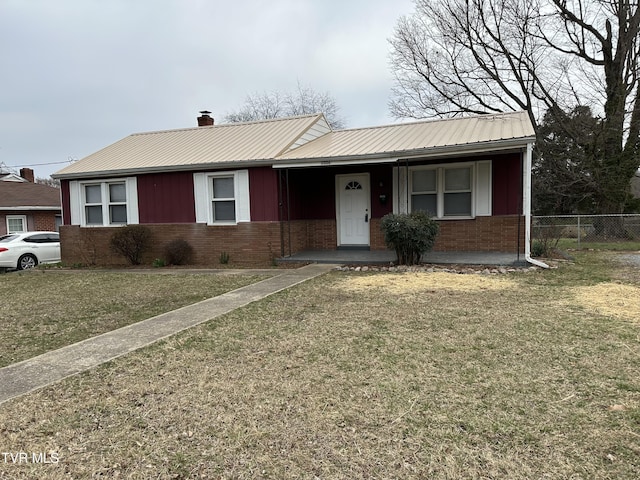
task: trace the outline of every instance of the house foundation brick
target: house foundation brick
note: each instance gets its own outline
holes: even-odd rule
[[[185,239],[194,249],[193,265],[219,267],[221,255],[229,255],[229,264],[241,266],[267,266],[273,264],[275,259],[306,250],[335,250],[337,246],[336,220],[295,220],[288,222],[250,222],[226,226],[211,226],[203,224],[144,224],[152,233],[152,247],[144,256],[143,263],[150,266],[155,258],[163,259],[165,246],[174,239]],[[440,231],[433,251],[475,251],[516,252],[518,247],[518,235],[520,235],[520,251],[524,253],[524,218],[519,216],[502,216],[498,217],[480,217],[470,220],[439,221]],[[126,259],[110,250],[110,237],[119,227],[105,227],[83,228],[76,226],[62,226],[60,230],[62,261],[68,265],[126,265]],[[375,250],[386,249],[379,219],[375,218],[370,221],[370,249]]]
[[[33,212],[30,219],[33,223],[33,230],[40,231],[56,231],[56,214],[49,212]]]
[[[466,220],[453,220],[439,221],[440,230],[433,251],[476,251],[499,252],[516,252],[520,246],[520,252],[524,252],[524,217],[516,215],[509,216],[482,217]],[[289,255],[289,231],[291,238],[291,254],[306,250],[333,250],[337,248],[337,232],[335,220],[298,220],[283,223],[285,251],[285,255]],[[384,235],[381,229],[381,218],[372,218],[370,224],[370,250],[383,250],[387,248],[384,242]],[[520,235],[520,241],[518,245],[518,235]]]
[[[193,264],[213,267],[220,266],[221,255],[228,255],[229,264],[243,266],[267,266],[273,263],[274,259],[280,257],[280,222],[253,222],[227,226],[210,226],[203,224],[144,224],[152,233],[152,246],[143,258],[143,264],[151,265],[155,258],[163,259],[165,246],[174,239],[184,239],[194,248]],[[111,236],[119,227],[82,228],[78,226],[63,226],[60,228],[62,261],[66,264],[99,265],[111,266],[128,264],[125,258],[111,251],[110,246]]]

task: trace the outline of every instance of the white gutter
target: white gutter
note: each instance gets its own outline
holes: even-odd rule
[[[523,184],[523,206],[525,218],[525,260],[533,265],[543,268],[549,268],[548,264],[534,259],[530,256],[531,250],[531,187],[532,153],[533,143],[528,143],[525,154],[525,163]]]
[[[58,206],[11,206],[13,207],[0,206],[0,210],[11,211],[23,211],[27,210],[36,211],[60,211],[62,207]]]
[[[464,144],[456,144],[401,151],[321,157],[296,157],[300,152],[296,149],[276,158],[273,164],[273,169],[349,165],[383,163],[393,163],[399,159],[406,160],[417,159],[424,160],[433,158],[462,157],[474,154],[512,150],[517,151],[523,147],[523,143],[531,141],[534,137],[521,138]]]

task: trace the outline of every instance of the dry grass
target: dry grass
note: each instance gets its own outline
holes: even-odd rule
[[[503,290],[515,285],[513,278],[499,277],[493,277],[481,275],[460,275],[438,272],[429,274],[421,273],[406,273],[398,275],[385,275],[352,277],[340,287],[356,294],[366,292],[370,294],[376,290],[383,295],[414,295],[422,293],[433,293],[437,291],[456,292],[465,292],[499,290]]]
[[[604,283],[591,286],[576,287],[574,290],[576,301],[598,314],[626,320],[633,322],[637,325],[640,325],[640,286],[630,285],[626,285],[618,283]]]
[[[465,478],[638,478],[640,474],[640,341],[637,325],[595,312],[574,301],[575,287],[611,282],[610,269],[591,261],[554,271],[498,277],[442,274],[360,274],[336,272],[298,286],[94,370],[0,406],[0,435],[2,451],[56,452],[61,456],[57,465],[2,465],[8,478],[208,478],[431,478],[442,479]]]
[[[194,303],[259,280],[264,277],[241,275],[184,274],[179,273],[167,275],[134,273],[114,273],[95,271],[64,272],[52,270],[37,271],[0,275],[0,291],[2,295],[2,308],[0,312],[0,324],[2,328],[2,340],[0,344],[0,367],[145,319],[185,305]]]

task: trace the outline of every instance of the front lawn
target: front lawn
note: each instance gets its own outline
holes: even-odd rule
[[[640,295],[639,272],[596,253],[579,253],[575,264],[564,263],[559,269],[494,276],[441,273],[376,273],[332,272],[55,385],[0,405],[0,436],[3,452],[48,452],[58,457],[57,464],[0,464],[11,478],[217,478],[428,479],[640,478],[640,323],[636,314]]]
[[[190,304],[218,295],[265,278],[251,275],[175,274],[114,273],[97,271],[80,271],[34,270],[0,275],[0,290],[2,298],[2,307],[0,311],[0,324],[2,331],[0,346],[0,367],[5,366],[66,345]]]

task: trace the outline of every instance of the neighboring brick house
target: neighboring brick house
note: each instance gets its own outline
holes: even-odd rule
[[[19,175],[11,173],[0,174],[0,235],[11,233],[30,231],[56,231],[62,221],[61,197],[60,189],[45,185],[34,183],[34,173],[32,169],[22,168]]]
[[[191,243],[196,251],[196,264],[216,264],[222,252],[227,253],[234,262],[259,265],[308,249],[385,249],[379,221],[387,213],[426,209],[440,222],[441,230],[434,251],[491,251],[529,253],[531,153],[535,135],[527,113],[518,112],[333,131],[322,114],[245,123],[216,125],[205,111],[196,128],[133,134],[57,172],[54,177],[61,180],[64,224],[61,228],[63,262],[83,262],[83,251],[90,245],[96,263],[112,264],[124,261],[110,252],[107,244],[114,229],[123,224],[144,224],[152,230],[156,242],[150,258],[160,257],[165,243],[180,237]]]

